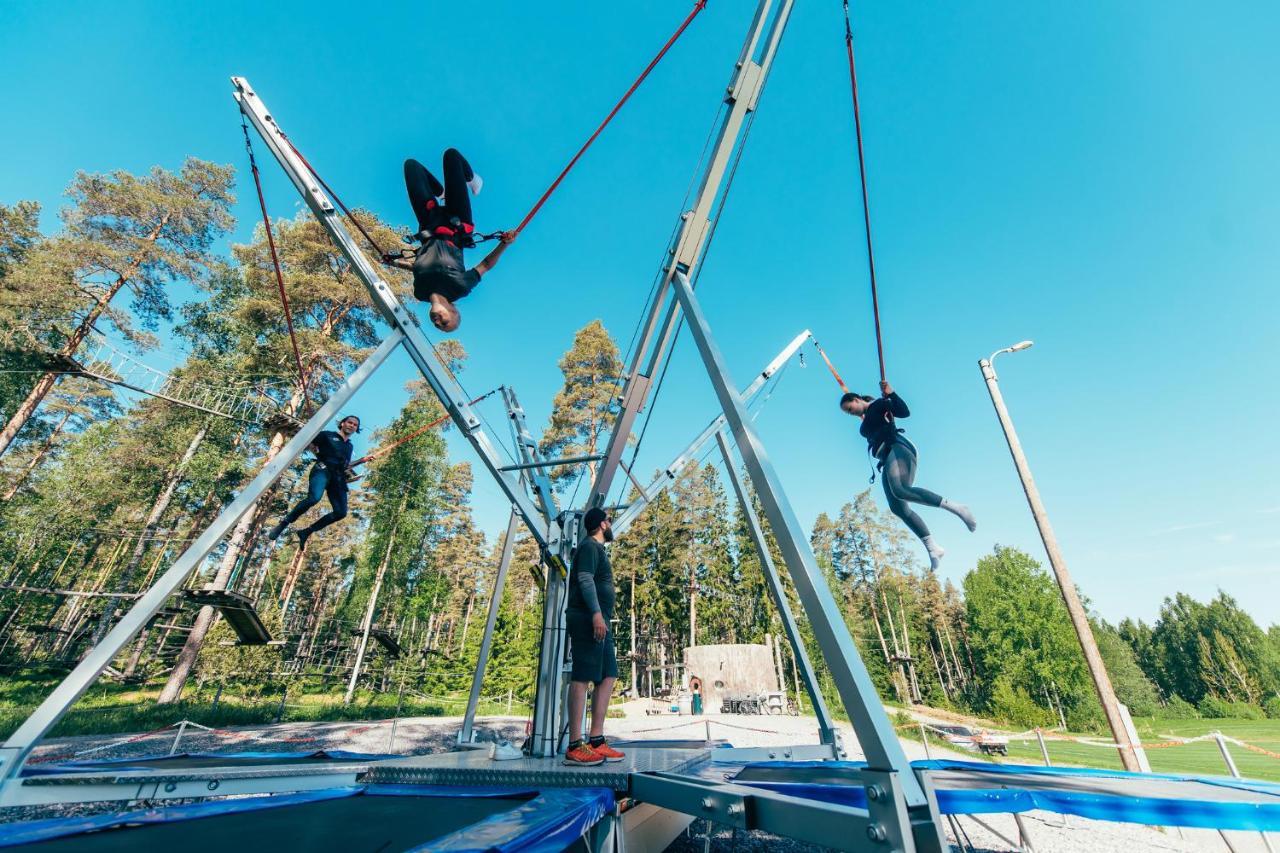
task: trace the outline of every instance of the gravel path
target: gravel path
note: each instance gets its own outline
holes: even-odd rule
[[[461,719],[437,717],[355,723],[292,723],[273,726],[240,727],[210,732],[187,728],[179,745],[181,751],[250,751],[311,752],[321,749],[371,753],[428,754],[452,748]],[[1165,832],[1142,826],[1101,822],[1032,811],[1023,817],[1035,853],[1062,853],[1085,850],[1100,853],[1143,853],[1225,851],[1229,849],[1217,833],[1208,831]],[[717,738],[742,747],[815,743],[818,737],[814,717],[740,716],[712,714],[697,718],[645,714],[648,703],[634,702],[624,706],[626,718],[609,720],[606,730],[613,738]],[[83,737],[50,740],[37,751],[34,761],[104,758],[126,758],[167,753],[174,744],[176,728],[143,736]],[[759,832],[738,833],[697,820],[688,833],[668,848],[668,853],[692,853],[696,851],[772,851],[796,853],[821,849]],[[977,851],[1018,851],[1018,827],[1010,814],[962,818],[947,829],[953,843],[957,824],[968,843]],[[514,717],[483,718],[476,727],[482,740],[507,739],[517,742],[523,737],[525,720]],[[1238,853],[1266,850],[1256,833],[1230,833],[1232,845]],[[46,809],[39,816],[26,809],[0,812],[0,822],[50,815]],[[904,749],[911,759],[926,757],[921,743],[903,740]],[[842,735],[852,758],[861,757],[851,729],[846,726]],[[974,757],[931,744],[930,753],[935,757]],[[76,807],[76,813],[85,813],[90,807]],[[110,810],[114,806],[98,806],[95,811]]]

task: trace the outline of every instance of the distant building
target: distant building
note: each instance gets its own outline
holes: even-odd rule
[[[723,644],[719,645],[702,645],[684,648],[684,669],[686,677],[701,679],[705,712],[716,713],[720,709],[722,697],[729,694],[764,693],[780,690],[772,646],[761,644]]]

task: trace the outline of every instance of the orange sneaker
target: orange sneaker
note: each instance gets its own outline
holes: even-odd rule
[[[568,766],[596,766],[604,763],[606,759],[585,742],[569,749],[565,755],[564,764]]]
[[[590,748],[607,762],[617,762],[622,761],[625,757],[625,753],[613,748],[606,742],[602,742],[598,745],[590,745]]]

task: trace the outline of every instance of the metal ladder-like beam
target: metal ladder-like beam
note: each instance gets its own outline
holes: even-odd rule
[[[628,372],[622,395],[622,406],[586,500],[586,507],[602,506],[610,490],[637,417],[643,409],[674,333],[679,315],[679,303],[671,297],[670,283],[678,268],[691,275],[701,258],[712,228],[711,215],[726,188],[725,178],[736,151],[745,141],[745,127],[757,104],[791,13],[794,0],[783,0],[775,10],[773,0],[760,0],[724,96],[728,109],[719,128],[717,140],[702,176],[693,209],[683,212],[678,232],[669,248],[659,287],[650,305]]]
[[[674,290],[727,421],[814,634],[868,764],[862,775],[866,778],[869,806],[892,849],[943,850],[936,806],[913,771],[809,543],[742,400],[731,381],[726,364],[690,284],[681,271],[673,279]]]
[[[433,346],[425,336],[415,315],[405,308],[356,243],[335,207],[280,129],[275,119],[244,77],[233,77],[234,97],[249,122],[260,135],[310,208],[369,291],[374,307],[391,327],[404,335],[405,349],[437,396],[464,438],[468,441],[537,541],[558,560],[559,536],[554,525],[550,525],[527,494],[518,473],[503,471],[498,449],[484,428],[457,381],[436,356]]]
[[[355,393],[405,338],[399,331],[393,331],[357,369],[336,389],[334,393],[173,564],[136,602],[121,619],[0,747],[0,807],[10,802],[20,785],[22,767],[37,744],[169,599],[183,588],[191,575],[243,516],[308,447],[323,427],[339,416]]]

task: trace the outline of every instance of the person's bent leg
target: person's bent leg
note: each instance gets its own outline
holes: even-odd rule
[[[348,489],[345,481],[340,473],[334,472],[327,472],[327,483],[325,491],[329,499],[331,510],[299,533],[305,538],[345,518],[348,513]]]
[[[955,515],[963,521],[971,532],[975,531],[977,524],[974,516],[967,506],[950,501],[927,489],[913,485],[918,463],[917,455],[912,447],[898,444],[891,447],[890,454],[899,457],[903,473],[898,479],[896,494],[899,499],[924,505],[939,507]]]
[[[455,217],[466,226],[472,226],[474,222],[468,183],[472,180],[474,173],[470,165],[462,154],[454,148],[449,148],[443,156],[444,190],[446,205],[447,216]]]
[[[894,453],[895,447],[886,455],[882,478],[882,483],[890,511],[904,522],[911,532],[917,536],[925,546],[929,556],[932,570],[937,570],[945,553],[944,549],[933,540],[929,528],[923,520],[900,495],[911,487],[902,481],[910,469],[904,463],[902,456]]]
[[[899,500],[934,507],[942,506],[943,500],[941,496],[927,489],[913,485],[917,467],[917,455],[902,444],[894,444],[889,450],[886,463],[885,488],[889,487],[890,479],[887,475],[890,465],[895,468],[896,474],[893,480],[894,496]]]
[[[434,226],[438,208],[436,199],[444,190],[443,185],[418,160],[410,158],[404,162],[404,174],[407,192],[420,230],[430,230]]]
[[[268,532],[268,539],[274,541],[290,525],[320,501],[326,490],[326,480],[321,467],[317,465],[312,468],[309,476],[307,496],[285,515],[283,519]],[[318,476],[318,471],[322,473]]]

